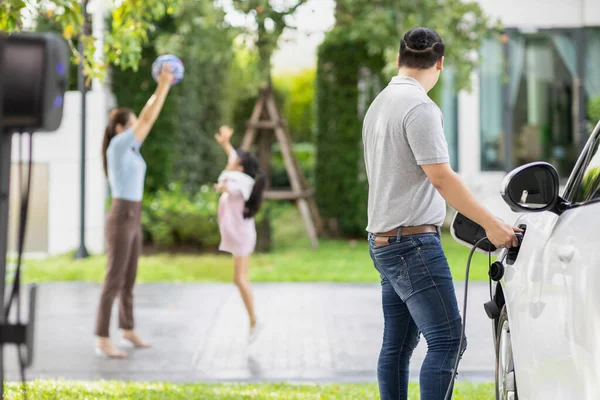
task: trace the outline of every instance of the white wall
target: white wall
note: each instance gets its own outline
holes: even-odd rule
[[[596,0],[584,0],[584,5],[583,14],[584,22],[586,26],[600,26],[600,1]]]
[[[525,28],[531,27],[546,28],[576,27],[587,26],[600,26],[600,0],[595,0],[478,0],[484,11],[493,17],[501,19],[503,26]]]
[[[478,75],[474,72],[471,79],[471,92],[463,91],[459,92],[458,97],[458,146],[459,168],[460,174],[466,179],[480,172],[480,111],[479,88],[479,82]]]
[[[546,28],[579,27],[585,25],[600,25],[600,6],[598,0],[482,0],[478,1],[486,13],[493,17],[500,18],[503,26],[525,28],[531,27]]]
[[[45,163],[49,164],[48,224],[49,228],[48,255],[54,255],[63,253],[79,248],[80,208],[80,151],[81,145],[80,94],[76,92],[66,92],[65,104],[62,124],[56,132],[35,134],[34,139],[33,160],[37,163]],[[102,89],[87,93],[86,177],[86,248],[93,253],[104,252],[104,241],[103,237],[106,194],[105,178],[102,168],[101,149],[107,114],[107,96]],[[18,142],[13,139],[13,162],[18,162]]]

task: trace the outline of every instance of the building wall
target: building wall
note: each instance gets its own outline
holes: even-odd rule
[[[45,190],[42,186],[32,187],[32,194],[43,197],[33,201],[39,205],[37,210],[30,210],[29,232],[38,226],[47,226],[47,248],[45,252],[40,250],[39,244],[42,240],[37,236],[29,245],[30,252],[52,255],[64,253],[79,248],[80,218],[80,177],[81,119],[80,94],[76,92],[67,92],[62,123],[59,129],[52,133],[41,133],[34,135],[33,164],[44,165],[47,170],[47,184]],[[86,248],[93,253],[104,252],[104,219],[107,194],[105,177],[102,168],[101,149],[109,99],[103,90],[88,92],[87,103],[86,176]],[[13,140],[13,170],[18,165],[18,140],[16,136]],[[16,196],[11,196],[11,223],[15,225]],[[11,226],[11,243],[14,243],[15,226]],[[46,213],[38,208],[47,207]]]
[[[481,172],[480,143],[480,113],[479,80],[476,72],[472,77],[472,92],[463,91],[459,92],[459,125],[458,129],[459,135],[459,173],[478,199],[493,213],[508,223],[513,223],[516,219],[517,215],[511,211],[499,195],[505,173],[501,172]]]
[[[501,198],[500,193],[504,172],[481,172],[480,119],[480,103],[478,74],[474,73],[473,77],[471,94],[465,91],[459,92],[459,170],[461,175],[478,198],[495,214],[509,223],[515,222],[517,215],[511,211]],[[559,28],[569,28],[587,26],[600,26],[600,0],[507,0],[503,1],[491,0],[478,0],[484,11],[493,18],[498,18],[504,27],[518,28],[525,32],[534,32],[538,29]]]
[[[596,0],[584,0],[583,13],[584,22],[586,26],[600,26],[600,1]]]
[[[600,2],[596,0],[506,0],[502,1],[494,0],[478,0],[480,4],[486,13],[494,17],[501,19],[503,26],[527,29],[528,27],[547,28],[561,28],[600,25]]]

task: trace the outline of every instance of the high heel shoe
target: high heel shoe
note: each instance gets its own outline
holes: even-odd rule
[[[108,359],[123,359],[127,357],[127,354],[123,352],[117,350],[114,352],[110,352],[110,353],[100,347],[96,346],[98,347],[95,347],[95,352],[97,357]]]

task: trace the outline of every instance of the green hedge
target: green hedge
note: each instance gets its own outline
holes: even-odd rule
[[[218,245],[220,237],[217,218],[218,194],[208,186],[204,186],[193,196],[183,190],[183,184],[170,184],[168,188],[160,189],[152,196],[147,197],[143,203],[142,225],[144,234],[145,242],[150,242],[162,248],[166,248],[176,245],[184,245],[200,249],[213,249]]]
[[[296,143],[294,146],[294,152],[298,160],[303,173],[307,179],[309,186],[314,186],[315,157],[315,147],[313,143]],[[291,187],[281,152],[279,144],[277,143],[273,145],[273,155],[270,187],[275,188],[287,188]]]
[[[283,100],[280,105],[284,118],[288,121],[288,125],[294,142],[311,142],[314,140],[315,122],[315,111],[314,91],[316,71],[313,69],[308,69],[297,72],[291,73],[285,73],[274,77],[274,85],[277,91],[283,94]]]
[[[177,28],[175,35],[163,35],[156,46],[162,54],[172,52],[181,58],[185,66],[185,78],[178,86],[173,98],[176,111],[172,114],[173,130],[169,135],[174,144],[173,170],[170,177],[171,181],[181,182],[187,191],[194,192],[200,189],[205,183],[215,182],[226,163],[226,157],[213,136],[224,122],[225,109],[228,105],[225,99],[225,84],[229,77],[229,70],[234,56],[232,47],[234,38],[232,29],[223,24],[224,14],[221,10],[216,9],[213,2],[198,2],[194,0],[186,0],[176,18]]]
[[[116,98],[118,106],[131,108],[134,112],[139,113],[155,90],[156,84],[151,75],[151,67],[154,60],[159,56],[153,44],[160,35],[175,32],[175,25],[172,17],[166,17],[157,23],[157,30],[149,33],[149,44],[142,49],[142,57],[137,71],[127,70],[122,70],[118,67],[113,67],[111,73],[112,90]],[[166,188],[171,178],[174,146],[171,133],[173,132],[173,116],[176,110],[174,96],[182,87],[175,87],[167,99],[162,111],[151,132],[141,149],[142,154],[147,164],[147,168],[145,184],[145,192],[151,194],[162,188]]]
[[[224,14],[210,2],[199,3],[194,0],[185,0],[177,15],[166,17],[157,24],[157,29],[149,34],[148,46],[144,47],[142,59],[137,72],[130,70],[122,71],[115,67],[113,71],[112,87],[119,105],[130,107],[139,113],[157,86],[151,76],[151,65],[159,54],[171,53],[180,57],[185,65],[186,73],[183,81],[172,89],[149,137],[141,149],[148,166],[146,177],[146,192],[150,195],[168,186],[170,182],[180,182],[188,192],[198,191],[203,184],[215,181],[226,162],[224,155],[214,140],[214,135],[224,120],[226,104],[224,90],[233,57],[233,30],[222,23]]]
[[[157,190],[152,196],[147,196],[143,201],[142,226],[145,244],[154,245],[160,249],[171,249],[181,247],[193,250],[211,251],[216,249],[220,241],[220,236],[218,224],[218,206],[219,194],[209,185],[204,185],[196,192],[192,194],[185,190],[183,183],[171,183],[168,187]],[[264,202],[256,218],[257,225],[261,223],[267,215],[270,218],[279,218],[285,210],[285,205],[279,202]]]
[[[367,182],[364,170],[362,147],[362,116],[358,115],[359,93],[358,88],[360,67],[364,66],[379,74],[384,65],[383,55],[370,56],[364,42],[357,42],[347,38],[343,31],[334,29],[326,38],[319,48],[318,53],[317,86],[317,127],[316,192],[319,207],[329,233],[347,236],[364,236],[367,219]]]

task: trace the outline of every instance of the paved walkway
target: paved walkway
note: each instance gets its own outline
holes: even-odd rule
[[[109,360],[97,358],[94,353],[93,324],[100,288],[97,284],[59,283],[40,285],[34,365],[26,371],[28,378],[57,378],[86,380],[105,379],[188,382],[207,381],[278,381],[351,382],[376,380],[376,364],[382,336],[382,316],[378,284],[254,284],[257,313],[267,325],[253,346],[247,346],[247,318],[239,295],[232,284],[139,284],[136,289],[136,317],[139,330],[153,341],[154,348],[145,350],[127,349],[130,358],[123,360]],[[489,296],[487,284],[470,284],[467,330],[469,346],[460,367],[461,379],[478,380],[493,380],[494,358],[490,323],[481,306]],[[9,347],[4,356],[8,380],[19,379],[15,351]],[[418,372],[426,351],[425,340],[420,341],[411,367],[413,379],[418,379]],[[116,309],[113,315],[113,335],[117,338]],[[462,284],[457,284],[457,294],[462,305]]]

